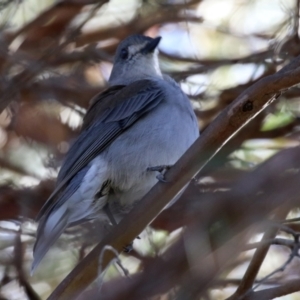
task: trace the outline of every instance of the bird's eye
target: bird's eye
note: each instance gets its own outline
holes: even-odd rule
[[[123,48],[120,53],[120,57],[123,59],[127,59],[128,57],[128,50],[124,48]]]

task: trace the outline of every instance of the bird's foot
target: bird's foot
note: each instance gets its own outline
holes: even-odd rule
[[[131,243],[127,245],[124,247],[123,248],[123,252],[126,253],[130,253],[133,249],[133,242],[131,242]],[[141,239],[140,236],[137,236],[136,239]]]
[[[167,170],[168,170],[173,166],[169,165],[161,165],[159,166],[149,167],[148,166],[147,171],[156,171],[160,173],[155,177],[161,182],[167,183],[165,182],[167,182],[165,178],[165,174]]]
[[[133,249],[133,242],[131,242],[131,243],[123,247],[123,252],[126,253],[130,253]]]

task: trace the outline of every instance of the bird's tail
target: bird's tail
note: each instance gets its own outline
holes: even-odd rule
[[[35,244],[33,250],[33,257],[34,257],[31,270],[31,274],[33,274],[39,264],[48,251],[50,247],[54,244],[65,229],[68,225],[68,209],[62,205],[60,208],[53,212],[47,217],[42,218],[40,221],[37,232],[37,236]]]

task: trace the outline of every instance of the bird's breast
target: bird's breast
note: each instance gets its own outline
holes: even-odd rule
[[[181,110],[179,106],[166,103],[159,105],[159,106],[137,122],[113,142],[107,150],[106,155],[110,171],[110,177],[115,190],[124,198],[124,202],[139,200],[157,181],[156,176],[158,172],[150,172],[146,169],[151,166],[168,165],[173,165],[179,158],[190,146],[198,136],[198,129],[195,121],[191,119],[190,114]]]

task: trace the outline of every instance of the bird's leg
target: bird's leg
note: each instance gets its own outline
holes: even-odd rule
[[[104,213],[106,214],[109,220],[114,227],[115,225],[116,227],[117,223],[109,207],[109,206],[108,202],[103,208]],[[133,249],[133,242],[132,242],[127,245],[123,247],[123,251],[126,253],[128,253],[132,251]],[[140,239],[139,235],[137,238]]]
[[[115,226],[117,225],[117,223],[109,207],[109,206],[108,202],[103,208],[103,210],[107,216],[112,225]]]
[[[111,190],[111,185],[110,187],[111,182],[110,180],[106,180],[102,185],[99,191],[95,194],[94,201],[95,202],[101,198],[107,196]],[[113,215],[109,207],[109,205],[110,204],[106,203],[103,208],[102,208],[104,212],[113,226],[116,226],[117,224]]]
[[[133,242],[130,243],[124,247],[123,248],[123,252],[126,253],[130,253],[133,249]]]
[[[159,166],[149,167],[148,166],[147,171],[156,171],[160,173],[155,177],[161,182],[167,183],[166,182],[168,181],[166,181],[164,176],[165,176],[166,171],[170,169],[173,166],[169,165],[161,165]]]

